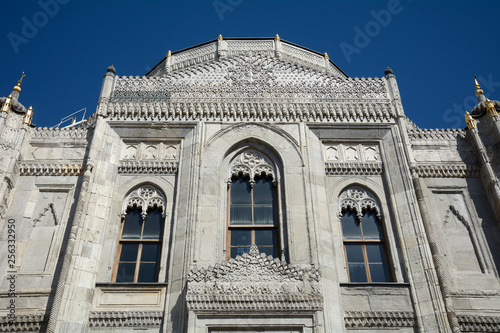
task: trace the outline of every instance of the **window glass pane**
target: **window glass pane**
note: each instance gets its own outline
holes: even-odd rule
[[[341,221],[343,236],[344,239],[361,239],[361,235],[360,226],[359,222],[357,220],[356,215],[354,211],[345,211],[342,216]]]
[[[240,256],[244,254],[242,253],[248,253],[250,249],[250,247],[231,247],[231,258],[235,258],[238,254]]]
[[[378,262],[382,262],[382,264],[385,260],[384,261],[383,245],[381,244],[366,244],[366,249],[368,260],[371,263]]]
[[[252,210],[251,206],[236,206],[232,205],[230,208],[230,224],[235,225],[248,225],[252,224]]]
[[[137,261],[138,248],[138,244],[132,244],[122,243],[122,244],[119,262],[127,261],[131,261],[133,262]]]
[[[275,244],[275,230],[255,230],[255,245],[263,245],[274,246]]]
[[[259,246],[258,248],[260,253],[265,253],[267,257],[268,256],[271,255],[273,258],[277,257],[276,250],[276,248],[274,247],[265,247]]]
[[[256,177],[255,179],[256,181],[254,185],[253,192],[253,196],[254,204],[273,204],[274,200],[274,190],[272,182],[270,179]]]
[[[349,273],[349,278],[350,282],[368,282],[366,273],[365,266],[364,264],[350,264],[348,265]]]
[[[259,225],[259,224],[268,225],[274,225],[274,210],[272,206],[254,206],[254,224]]]
[[[122,234],[122,239],[137,239],[141,237],[142,219],[141,213],[139,209],[134,209],[128,211],[125,219]]]
[[[135,263],[120,263],[118,267],[117,275],[116,278],[116,282],[134,282],[134,277],[136,265]]]
[[[159,244],[143,244],[142,247],[141,262],[147,262],[145,261],[153,262],[157,262],[159,257],[159,252],[160,248]]]
[[[233,230],[235,229],[231,230],[231,246],[250,246],[251,244],[251,230]]]
[[[387,268],[384,264],[378,263],[379,264],[374,264],[370,263],[369,265],[370,269],[371,281],[374,282],[390,282],[387,270]]]
[[[345,246],[346,250],[346,254],[348,263],[364,263],[364,259],[362,245],[360,244],[346,244]]]
[[[251,204],[251,192],[249,183],[248,178],[243,179],[243,176],[238,178],[233,178],[232,183],[230,190],[230,200],[231,204]]]
[[[161,237],[163,224],[163,219],[160,209],[155,209],[153,210],[149,210],[147,214],[146,220],[143,233],[143,239],[158,239]]]
[[[382,239],[382,236],[381,229],[376,216],[377,215],[372,212],[365,212],[362,218],[361,223],[363,231],[363,238],[366,239]]]
[[[140,266],[139,271],[138,278],[137,282],[156,282],[157,276],[157,264],[155,263],[141,263]]]

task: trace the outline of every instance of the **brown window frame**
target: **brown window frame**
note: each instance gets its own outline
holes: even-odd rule
[[[255,230],[274,230],[275,242],[273,246],[276,252],[276,256],[278,259],[281,255],[280,246],[280,233],[278,217],[278,206],[277,204],[278,196],[276,183],[273,181],[273,202],[272,204],[274,216],[274,225],[262,224],[254,224],[254,190],[253,183],[249,176],[240,175],[231,177],[231,185],[233,180],[241,178],[244,180],[249,182],[251,190],[250,194],[252,203],[247,205],[251,207],[252,216],[251,220],[253,224],[237,225],[231,224],[231,217],[230,213],[231,207],[231,186],[228,186],[227,195],[227,224],[226,253],[226,257],[228,261],[231,257],[231,234],[232,230],[251,230],[251,243],[249,246],[255,245]],[[272,179],[272,177],[266,177],[266,175],[255,175],[259,177],[273,180]],[[253,180],[255,183],[255,178]]]
[[[341,222],[341,230],[343,243],[344,255],[346,266],[346,271],[349,283],[384,283],[393,281],[393,276],[392,272],[389,268],[389,260],[385,239],[385,229],[381,220],[377,215],[376,220],[380,228],[381,239],[364,239],[363,230],[363,226],[361,222],[359,222],[360,225],[361,239],[348,239],[344,238],[342,226],[342,219]],[[363,260],[367,282],[351,282],[351,279],[349,271],[349,262],[347,256],[346,246],[351,244],[362,245]],[[379,281],[373,282],[371,276],[370,268],[368,258],[368,253],[365,246],[371,244],[381,245],[384,260],[383,264],[387,273],[387,281]],[[343,209],[341,213],[341,219],[345,213],[349,211],[357,216],[357,209]],[[372,209],[362,210],[362,215],[370,212],[376,214],[376,210]]]
[[[112,282],[119,283],[138,283],[138,279],[141,263],[156,263],[157,266],[155,274],[155,282],[158,282],[158,276],[160,268],[161,256],[163,244],[162,240],[164,229],[165,220],[162,216],[162,229],[157,239],[142,239],[143,235],[149,209],[148,209],[145,216],[143,216],[143,222],[141,226],[141,231],[140,238],[134,239],[126,238],[128,239],[122,239],[122,235],[126,217],[126,215],[121,218],[120,230],[117,249],[114,262],[112,278]],[[122,244],[138,244],[137,256],[135,262],[134,279],[130,282],[116,282],[122,249]],[[143,244],[158,244],[158,258],[156,262],[150,261],[141,261]],[[137,209],[142,215],[142,208],[139,208],[134,205],[134,207],[127,209],[127,215],[131,209],[132,210]],[[157,209],[161,214],[162,209],[155,206],[153,209]]]

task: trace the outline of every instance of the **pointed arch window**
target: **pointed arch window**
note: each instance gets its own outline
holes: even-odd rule
[[[159,264],[159,260],[162,247],[162,240],[164,225],[165,198],[155,187],[148,185],[144,185],[132,191],[125,200],[123,205],[121,227],[112,280],[114,282],[156,282],[158,278]]]
[[[360,187],[351,187],[343,192],[340,197],[341,224],[345,257],[349,282],[391,282],[391,277],[388,267],[388,263],[381,218],[380,208],[375,198],[371,193]]]
[[[235,257],[249,252],[252,245],[256,245],[260,252],[275,257],[279,257],[279,239],[280,231],[278,226],[276,185],[274,168],[271,161],[263,154],[254,150],[247,150],[239,155],[233,160],[231,168],[231,176],[228,182],[228,218],[227,249],[228,257]]]

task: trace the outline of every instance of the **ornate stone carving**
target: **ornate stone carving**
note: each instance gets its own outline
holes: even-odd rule
[[[77,176],[82,175],[84,170],[84,166],[79,164],[55,164],[33,163],[22,163],[19,168],[20,175],[23,176]]]
[[[124,216],[129,208],[131,209],[135,207],[142,209],[142,213],[143,217],[145,217],[149,208],[161,208],[163,216],[165,216],[165,208],[166,200],[163,194],[154,187],[150,185],[144,185],[140,187],[135,189],[127,195],[123,203],[122,210],[122,215]]]
[[[353,186],[348,188],[341,193],[339,197],[339,212],[342,212],[344,210],[355,210],[359,219],[362,217],[362,212],[366,210],[374,210],[379,218],[381,215],[381,209],[378,203],[376,198],[369,192],[365,189],[357,186]]]
[[[480,166],[476,165],[456,164],[445,164],[439,165],[419,164],[416,168],[416,172],[419,177],[426,178],[461,178],[476,177],[480,177]]]
[[[233,159],[230,165],[230,173],[228,181],[230,182],[232,177],[241,175],[248,177],[252,180],[257,176],[265,175],[267,177],[271,177],[276,180],[275,172],[273,164],[271,160],[267,156],[262,153],[255,150],[245,150]]]
[[[118,166],[118,173],[123,174],[173,174],[177,173],[178,167],[178,162],[170,161],[121,161]]]
[[[421,129],[417,127],[412,129],[408,129],[408,135],[411,141],[420,140],[435,140],[439,141],[446,140],[457,141],[458,138],[465,138],[466,134],[466,130],[462,129]]]
[[[230,260],[206,269],[193,268],[188,276],[187,293],[186,297],[188,309],[196,311],[226,310],[231,311],[253,311],[257,312],[276,311],[314,311],[322,309],[322,299],[320,287],[320,271],[313,266],[299,267],[292,266],[259,252],[255,244],[247,255],[247,253]]]
[[[414,312],[404,311],[349,311],[344,314],[344,321],[346,328],[357,327],[416,327],[416,320]]]
[[[325,171],[327,175],[382,175],[382,163],[325,163]]]
[[[60,139],[85,139],[88,134],[88,126],[78,126],[80,127],[66,128],[56,128],[38,127],[30,129],[32,138],[36,140],[37,139],[45,139],[49,138]]]
[[[465,315],[458,315],[457,318],[462,332],[500,332],[500,317],[485,316]]]
[[[154,328],[161,327],[163,316],[163,311],[91,311],[89,318],[89,327],[141,327],[142,329],[149,328]]]
[[[12,324],[9,324],[8,316],[0,316],[0,332],[42,332],[42,327],[48,320],[48,318],[42,314],[28,314],[26,315],[16,315],[16,318]]]

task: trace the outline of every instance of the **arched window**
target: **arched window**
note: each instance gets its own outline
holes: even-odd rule
[[[240,154],[232,161],[230,169],[231,176],[228,182],[228,250],[228,257],[234,257],[250,251],[250,245],[256,245],[260,252],[275,257],[279,257],[279,233],[276,204],[277,200],[274,168],[270,160],[263,154],[254,150],[247,150]]]
[[[148,185],[143,185],[130,193],[125,200],[122,209],[122,218],[117,253],[116,255],[112,282],[156,282],[158,278],[159,262],[162,244],[162,239],[164,223],[165,198],[155,187]]]
[[[341,193],[339,200],[341,215],[341,223],[345,255],[347,266],[347,274],[350,282],[387,282],[391,281],[390,273],[388,269],[384,238],[381,219],[380,208],[374,196],[363,188],[359,187],[351,187]]]

